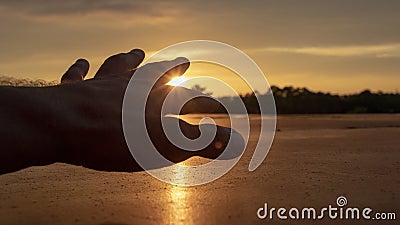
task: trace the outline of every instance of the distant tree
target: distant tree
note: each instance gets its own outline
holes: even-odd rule
[[[195,84],[191,89],[201,92],[205,94],[211,95],[214,93],[210,92],[206,92],[206,87],[201,87],[199,84]]]

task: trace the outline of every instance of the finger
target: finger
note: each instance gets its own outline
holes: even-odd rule
[[[61,79],[61,83],[68,83],[75,82],[83,80],[86,75],[87,75],[89,68],[89,62],[85,59],[78,59],[74,64],[70,66],[68,70],[62,75]]]
[[[159,117],[161,116],[161,107],[166,97],[170,91],[174,89],[172,86],[166,85],[172,77],[181,75],[189,68],[190,64],[187,58],[178,58],[171,61],[164,61],[152,63],[147,64],[137,69],[134,75],[133,79],[148,82],[152,85],[150,94],[147,99],[146,110],[146,114],[149,113]],[[153,84],[154,81],[156,81],[154,85]]]
[[[201,150],[197,151],[188,151],[187,155],[191,153],[194,155],[200,156],[211,159],[215,159],[217,158],[226,160],[235,158],[239,156],[243,153],[245,147],[245,143],[243,137],[236,131],[230,128],[212,124],[204,124],[196,125],[190,124],[185,121],[178,118],[169,117],[165,117],[164,120],[178,120],[180,129],[184,136],[190,139],[195,139],[200,138],[200,135],[207,135],[202,132],[209,132],[214,133],[216,127],[216,132],[214,137],[211,143],[207,146]],[[224,152],[230,141],[231,143],[231,147],[228,152]],[[170,147],[166,149],[173,149],[173,147]],[[165,147],[166,145],[161,146]]]
[[[243,154],[246,146],[244,139],[242,135],[233,129],[227,127],[217,126],[217,132],[211,144],[206,148],[196,153],[200,156],[211,159],[215,159],[217,158],[221,160],[227,160],[236,158]],[[200,125],[201,126],[214,126],[208,124]],[[207,129],[202,128],[203,132],[206,132]],[[226,149],[229,142],[230,148]]]
[[[135,73],[134,79],[148,81],[153,82],[157,79],[156,86],[163,85],[167,83],[174,77],[183,75],[189,67],[190,63],[188,59],[183,57],[180,57],[170,61],[164,61],[149,63],[141,67],[139,67]]]
[[[160,85],[164,85],[166,84],[172,79],[176,77],[182,76],[188,69],[190,67],[190,63],[188,59],[183,57],[179,57],[175,59],[176,60],[162,62],[159,66],[159,71],[164,72],[162,76],[160,77],[156,83],[156,86]]]
[[[96,79],[116,74],[120,74],[125,73],[131,71],[137,67],[144,59],[145,55],[144,51],[140,49],[134,49],[127,53],[120,53],[116,55],[114,55],[106,59],[102,65],[101,65],[94,78]]]

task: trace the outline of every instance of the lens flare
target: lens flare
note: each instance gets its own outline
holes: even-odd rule
[[[186,76],[178,76],[180,77],[175,77],[170,80],[167,84],[167,85],[174,86],[183,86],[188,79]]]

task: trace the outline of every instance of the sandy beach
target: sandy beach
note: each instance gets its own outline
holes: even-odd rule
[[[265,204],[275,207],[314,207],[318,209],[330,205],[336,205],[336,199],[340,196],[346,196],[349,206],[360,207],[369,207],[376,211],[396,213],[396,217],[400,217],[400,175],[400,115],[378,114],[374,115],[284,115],[278,117],[278,128],[272,148],[263,164],[252,173],[247,170],[257,138],[256,134],[251,136],[248,148],[239,163],[226,175],[214,182],[196,187],[181,187],[169,185],[157,180],[144,172],[128,173],[95,171],[80,167],[63,164],[55,164],[43,167],[33,167],[20,171],[0,176],[0,224],[190,224],[278,224],[282,223],[321,224],[363,224],[377,221],[353,220],[306,220],[296,221],[292,220],[266,219],[262,220],[257,217],[257,210]],[[227,124],[227,118],[219,116],[216,120],[218,124]],[[257,127],[260,117],[252,117],[252,123]],[[194,115],[185,117],[194,122],[199,116]],[[384,224],[396,224],[397,221],[378,221]],[[193,158],[188,162],[205,161],[200,158]]]

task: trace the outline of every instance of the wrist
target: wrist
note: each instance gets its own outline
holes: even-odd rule
[[[12,171],[31,166],[42,165],[46,165],[57,162],[59,156],[57,142],[57,124],[55,124],[52,109],[52,103],[49,97],[52,93],[53,88],[38,88],[16,87],[0,87],[0,97],[2,102],[0,116],[0,121],[1,125],[0,132],[2,139],[0,155],[1,153],[2,168],[6,171]]]

